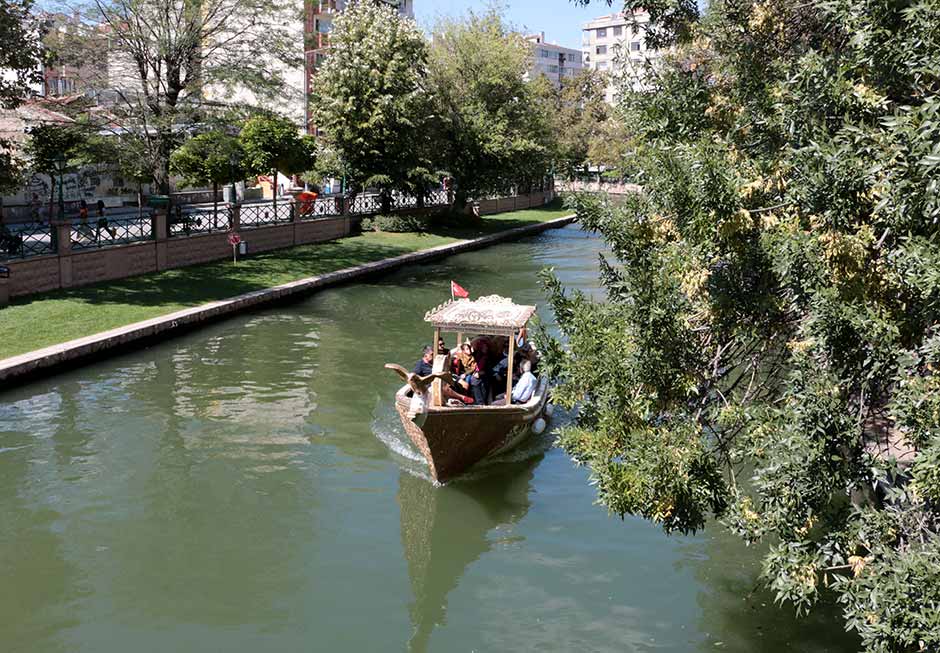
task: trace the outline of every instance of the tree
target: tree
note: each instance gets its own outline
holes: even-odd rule
[[[244,153],[239,139],[217,130],[195,136],[174,151],[171,157],[171,170],[180,175],[190,184],[195,185],[211,184],[213,191],[213,222],[218,212],[218,189],[220,184],[232,183],[244,177],[243,159]]]
[[[30,93],[30,85],[41,82],[41,63],[40,30],[38,23],[31,13],[32,0],[9,0],[0,4],[0,42],[3,46],[0,50],[0,100],[0,109],[15,109]],[[0,192],[16,188],[20,163],[14,155],[13,145],[8,140],[0,138]]]
[[[245,171],[249,174],[272,174],[273,208],[276,215],[277,187],[277,177],[279,171],[288,174],[300,174],[315,167],[316,144],[313,138],[305,135],[301,136],[296,125],[287,119],[272,115],[263,115],[251,118],[245,124],[240,132],[239,139],[244,152]]]
[[[553,398],[564,406],[582,405],[576,424],[562,431],[561,443],[574,458],[590,467],[601,501],[617,514],[641,514],[671,532],[695,532],[715,516],[747,541],[768,543],[762,573],[779,597],[806,611],[828,586],[843,604],[847,627],[858,631],[868,652],[940,650],[940,288],[940,204],[935,177],[940,163],[940,9],[936,1],[818,0],[803,4],[713,0],[701,22],[672,22],[676,45],[650,77],[650,89],[624,95],[625,120],[636,139],[636,163],[643,191],[618,208],[586,195],[575,202],[581,223],[605,236],[614,257],[601,263],[605,302],[567,292],[550,273],[543,277],[567,348],[543,333],[546,369],[559,380]]]
[[[78,126],[71,124],[44,123],[29,128],[27,141],[23,149],[31,169],[39,173],[46,174],[51,179],[49,203],[51,216],[56,190],[56,179],[59,165],[73,165],[88,137]]]
[[[430,82],[441,119],[443,167],[456,179],[456,204],[462,207],[470,198],[503,191],[514,184],[529,184],[545,175],[550,169],[552,155],[551,130],[545,119],[544,105],[537,100],[532,89],[523,81],[531,56],[531,44],[507,27],[495,8],[482,14],[470,13],[463,19],[443,19],[435,26],[429,61]]]
[[[312,104],[314,119],[327,144],[345,164],[347,173],[359,187],[379,188],[383,212],[389,212],[393,190],[408,192],[423,200],[429,189],[440,181],[435,155],[436,119],[428,83],[428,49],[423,35],[412,19],[401,17],[393,7],[380,3],[361,2],[350,6],[336,19],[331,37],[330,55],[312,83]]]
[[[61,58],[97,61],[106,53],[108,65],[87,68],[82,84],[109,105],[100,115],[100,127],[128,138],[136,138],[160,190],[169,193],[169,161],[172,151],[183,142],[194,124],[202,123],[233,105],[246,104],[269,108],[298,92],[285,83],[284,71],[302,65],[302,55],[291,26],[301,9],[297,2],[273,3],[268,0],[201,0],[195,3],[176,0],[74,0],[69,0],[70,8],[82,11],[84,20],[97,26],[93,35],[81,34],[62,46]]]
[[[548,104],[547,118],[551,126],[551,135],[555,145],[555,170],[571,177],[583,173],[588,164],[607,164],[607,161],[590,160],[589,153],[592,144],[597,145],[611,113],[609,105],[605,102],[606,80],[605,75],[587,69],[572,77],[563,77],[558,88],[551,84],[542,87],[548,90],[542,93],[542,100]]]

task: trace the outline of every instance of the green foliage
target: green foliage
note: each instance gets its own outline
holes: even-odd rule
[[[807,611],[824,591],[834,590],[868,651],[929,651],[940,647],[940,544],[940,248],[940,196],[936,173],[940,164],[940,5],[937,1],[817,0],[807,5],[736,0],[715,0],[698,23],[692,2],[642,2],[653,14],[655,35],[677,45],[665,54],[647,89],[626,94],[620,108],[631,164],[644,191],[617,207],[597,198],[573,197],[583,227],[603,234],[613,255],[601,261],[602,303],[567,291],[549,274],[543,279],[568,348],[540,333],[547,371],[558,380],[555,399],[564,406],[581,405],[577,423],[562,433],[561,442],[574,459],[589,466],[601,501],[617,514],[639,514],[674,532],[696,531],[716,516],[746,541],[771,543],[762,571],[779,598]],[[913,452],[913,463],[897,462],[896,453]]]
[[[367,218],[363,219],[361,226],[362,231],[372,231],[394,233],[413,233],[424,232],[428,230],[429,224],[427,219],[418,216],[408,215],[379,215],[372,218]]]
[[[38,22],[31,12],[33,0],[11,0],[0,3],[0,41],[3,45],[0,50],[0,109],[15,109],[30,93],[30,85],[40,82],[41,44]],[[0,138],[0,192],[13,190],[20,184],[22,162],[14,151],[13,145],[8,139]]]
[[[43,123],[29,128],[28,133],[29,137],[23,149],[23,153],[31,170],[48,175],[52,178],[56,178],[58,161],[62,161],[63,165],[70,165],[79,160],[87,139],[86,135],[79,127],[69,124]],[[50,202],[56,192],[56,184],[52,183],[50,187]]]
[[[267,174],[274,170],[286,174],[299,174],[314,167],[316,154],[316,143],[311,137],[300,134],[296,125],[288,119],[273,115],[261,115],[253,117],[246,121],[240,132],[239,139],[244,156],[244,168],[248,174]]]
[[[319,70],[312,84],[311,106],[317,126],[323,131],[326,144],[343,162],[345,173],[360,187],[378,188],[387,202],[393,189],[421,195],[441,180],[435,155],[436,119],[428,86],[427,58],[428,49],[423,35],[412,20],[401,17],[395,9],[382,3],[361,2],[351,5],[336,19],[331,37],[330,56]]]
[[[441,142],[443,166],[456,180],[457,205],[462,205],[470,198],[501,192],[514,182],[533,183],[549,172],[554,148],[551,128],[542,102],[538,101],[534,90],[522,80],[531,58],[531,45],[506,25],[497,11],[492,9],[482,14],[471,13],[461,20],[443,19],[434,27],[429,60],[430,89],[434,95],[441,121]]]
[[[39,23],[32,12],[33,4],[32,0],[7,0],[0,5],[0,42],[3,46],[0,50],[0,69],[3,73],[0,77],[0,108],[13,109],[30,95],[30,85],[41,82],[40,64],[42,59]]]
[[[591,159],[589,152],[591,148],[600,149],[603,145],[601,141],[610,137],[607,133],[611,111],[605,100],[606,78],[595,71],[585,70],[574,77],[564,77],[557,88],[543,77],[530,83],[545,105],[546,119],[551,128],[556,172],[572,176],[584,170],[588,163],[608,163]]]
[[[213,131],[195,136],[175,151],[171,157],[171,170],[180,175],[191,185],[221,184],[238,180],[244,177],[243,162],[244,154],[239,140],[221,131]]]

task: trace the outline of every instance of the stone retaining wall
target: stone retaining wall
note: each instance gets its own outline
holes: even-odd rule
[[[166,238],[166,214],[153,215],[153,233],[158,235],[157,239],[82,251],[71,251],[69,222],[56,225],[59,246],[57,254],[5,262],[10,269],[9,289],[12,298],[60,289],[75,287],[224,259],[232,256],[232,249],[228,242],[229,233],[225,232]],[[249,229],[240,228],[236,217],[235,229],[247,245],[249,254],[338,239],[347,236],[357,228],[362,217],[346,215],[297,221]],[[539,206],[551,201],[554,194],[550,192],[479,201],[480,214],[484,215]]]

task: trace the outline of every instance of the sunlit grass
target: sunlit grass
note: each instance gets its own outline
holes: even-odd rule
[[[340,269],[538,222],[562,216],[568,213],[557,203],[545,207],[489,216],[476,225],[454,225],[436,226],[427,234],[368,233],[327,243],[300,246],[252,256],[235,266],[229,260],[144,275],[80,288],[35,295],[17,300],[0,312],[0,359],[71,340],[198,305]]]

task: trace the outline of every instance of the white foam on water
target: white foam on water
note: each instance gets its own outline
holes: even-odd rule
[[[388,406],[383,406],[381,401],[378,401],[374,411],[376,416],[372,423],[371,428],[376,438],[386,445],[393,454],[410,461],[425,463],[424,458],[411,442],[404,430],[397,412],[393,410],[388,410]]]

